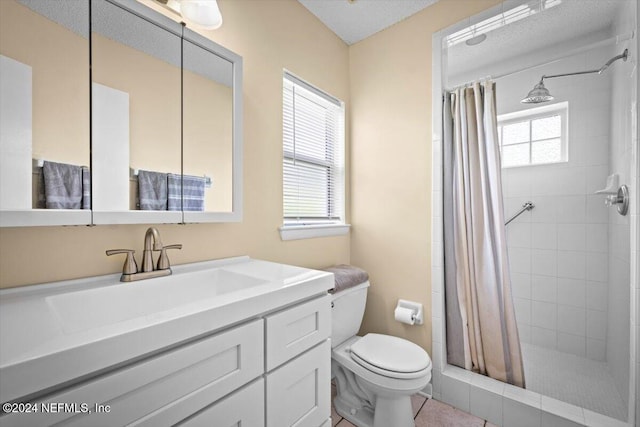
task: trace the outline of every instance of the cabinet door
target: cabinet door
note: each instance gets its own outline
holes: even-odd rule
[[[203,408],[259,376],[263,371],[263,320],[257,320],[241,326],[213,335],[146,359],[45,397],[40,403],[53,405],[57,402],[87,403],[92,413],[80,413],[72,411],[49,413],[43,412],[24,414],[8,414],[2,417],[1,426],[24,426],[33,427],[58,425],[82,427],[92,425],[122,426],[133,423],[155,427],[172,425]],[[100,404],[102,408],[109,407],[109,412],[98,412],[93,404]]]
[[[319,343],[329,338],[331,331],[331,296],[327,295],[302,304],[287,309],[266,317],[266,364],[267,372]]]
[[[247,427],[264,427],[264,380],[260,379],[242,389],[204,409],[181,423],[177,425],[181,427],[209,427],[213,426],[226,427],[238,426]]]
[[[267,427],[304,426],[321,426],[330,416],[330,369],[331,349],[329,339],[296,358],[267,375],[267,398]]]

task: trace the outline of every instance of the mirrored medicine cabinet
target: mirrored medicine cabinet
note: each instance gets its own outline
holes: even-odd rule
[[[242,58],[165,16],[134,0],[1,0],[0,5],[0,127],[0,226],[70,225],[241,221],[242,214]]]

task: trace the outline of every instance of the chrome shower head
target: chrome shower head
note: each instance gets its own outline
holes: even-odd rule
[[[612,58],[604,64],[601,68],[597,69],[582,71],[550,75],[543,75],[539,83],[535,85],[525,98],[521,100],[521,103],[531,103],[536,104],[553,100],[554,98],[545,87],[543,83],[544,79],[578,75],[591,74],[595,73],[600,74],[608,68],[612,64],[619,59],[623,59],[623,61],[627,61],[629,54],[628,50],[626,48],[623,53]]]
[[[544,85],[542,78],[539,83],[534,86],[534,87],[528,94],[525,98],[521,100],[521,103],[532,103],[534,104],[546,102],[553,100],[554,98],[549,92]]]

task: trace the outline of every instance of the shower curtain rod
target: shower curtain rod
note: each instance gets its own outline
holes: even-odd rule
[[[567,53],[557,55],[551,59],[541,63],[532,65],[519,69],[505,73],[492,76],[491,74],[480,78],[479,81],[488,80],[496,80],[507,77],[536,68],[548,65],[581,53],[590,50],[611,44],[618,44],[633,39],[636,33],[632,31],[628,33],[614,36],[607,39],[592,43],[572,50]],[[466,83],[458,85],[451,89],[447,88],[446,91],[450,92],[456,89],[466,87],[474,82],[466,82]]]

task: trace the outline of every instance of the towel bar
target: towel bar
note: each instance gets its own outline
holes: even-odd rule
[[[532,210],[535,206],[531,201],[526,201],[523,205],[521,209],[516,213],[508,220],[505,222],[505,226],[507,225],[514,220],[523,213],[523,212]]]

